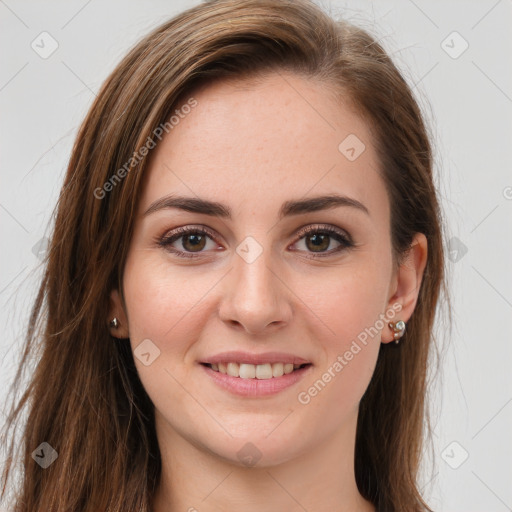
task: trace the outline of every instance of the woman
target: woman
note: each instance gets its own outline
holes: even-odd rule
[[[346,23],[334,21],[309,1],[219,0],[195,6],[161,26],[134,47],[106,81],[79,131],[58,205],[45,274],[33,312],[19,376],[34,350],[42,349],[31,384],[9,417],[9,428],[20,422],[23,409],[28,409],[22,447],[23,477],[16,496],[15,511],[274,511],[279,510],[428,511],[416,483],[423,443],[427,367],[434,313],[444,278],[441,218],[433,180],[431,148],[421,113],[405,81],[379,44],[367,33]],[[4,474],[4,484],[9,480],[10,464]],[[14,439],[9,452],[14,461]]]

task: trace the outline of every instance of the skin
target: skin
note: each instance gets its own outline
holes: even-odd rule
[[[372,511],[376,509],[357,492],[353,465],[358,405],[372,377],[381,343],[394,341],[387,322],[334,378],[305,405],[296,397],[315,383],[360,334],[394,306],[401,309],[394,319],[408,321],[413,312],[427,257],[427,242],[423,234],[417,234],[406,259],[399,268],[393,263],[390,234],[389,202],[369,129],[349,104],[337,102],[324,85],[289,73],[272,73],[256,81],[216,81],[193,92],[198,105],[153,149],[124,273],[124,303],[117,291],[112,291],[110,318],[116,316],[121,321],[113,336],[130,338],[133,349],[148,338],[161,352],[148,367],[135,357],[140,378],[155,407],[156,429],[162,456],[162,476],[153,511],[232,511],[237,504],[246,512],[276,511]],[[229,350],[253,352],[281,351],[301,356],[314,364],[306,378],[275,395],[262,398],[236,396],[218,387],[198,363],[207,356]],[[192,259],[178,257],[156,242],[179,226],[206,226],[216,234]],[[233,210],[232,220],[170,208],[143,215],[152,203],[170,193],[222,202]],[[335,193],[361,201],[369,214],[348,205],[279,219],[278,210],[285,201]],[[349,234],[356,246],[333,252],[341,244],[331,237],[326,256],[317,256],[310,236],[296,237],[300,227],[330,225]],[[337,149],[348,134],[356,134],[367,148],[351,162]],[[236,247],[249,235],[261,245],[262,254],[250,264],[236,253]],[[247,443],[253,443],[261,457],[253,468],[243,464],[236,455]],[[171,243],[176,250],[194,250],[188,236]]]

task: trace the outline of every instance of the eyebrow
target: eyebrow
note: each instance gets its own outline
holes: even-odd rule
[[[169,195],[161,198],[152,203],[144,213],[143,216],[165,209],[174,208],[183,210],[189,212],[213,216],[230,220],[232,219],[232,212],[230,207],[221,203],[196,197],[178,196]],[[286,201],[282,206],[279,212],[279,220],[285,217],[341,207],[350,207],[361,211],[369,215],[367,207],[357,200],[349,197],[335,194],[320,196],[305,199]]]

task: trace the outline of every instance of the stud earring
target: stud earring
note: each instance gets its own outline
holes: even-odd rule
[[[400,320],[395,323],[391,322],[388,324],[391,330],[393,331],[394,335],[395,344],[398,344],[400,339],[403,335],[405,331],[406,325],[404,321]]]
[[[119,321],[115,316],[110,322],[110,327],[114,328],[115,329],[119,327]]]

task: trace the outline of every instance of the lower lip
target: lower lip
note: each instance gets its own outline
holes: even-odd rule
[[[303,378],[310,370],[312,366],[311,364],[305,367],[293,371],[280,377],[274,377],[270,379],[246,379],[238,377],[233,377],[214,370],[204,364],[199,364],[212,380],[218,385],[236,395],[248,397],[256,397],[272,395],[292,386]]]

